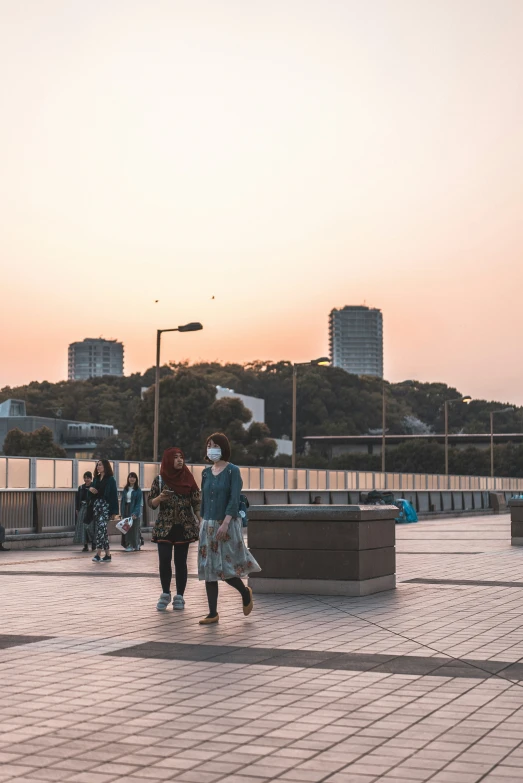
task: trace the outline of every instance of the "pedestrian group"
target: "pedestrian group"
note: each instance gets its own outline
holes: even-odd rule
[[[177,447],[167,449],[163,454],[159,475],[153,481],[147,500],[148,508],[158,510],[151,541],[157,545],[160,580],[162,591],[156,606],[158,611],[165,611],[172,604],[173,610],[184,610],[188,574],[187,561],[190,544],[198,544],[198,579],[205,582],[209,612],[199,622],[202,626],[219,623],[218,602],[218,582],[225,582],[239,593],[243,614],[248,617],[254,607],[252,591],[241,578],[261,570],[245,544],[243,533],[242,507],[244,502],[240,469],[230,461],[231,449],[229,441],[223,433],[214,433],[206,441],[206,461],[210,464],[203,470],[200,489],[186,463],[183,451]],[[77,518],[74,542],[83,545],[83,550],[97,549],[92,562],[107,563],[111,561],[108,528],[109,521],[120,517],[132,520],[131,528],[121,537],[126,552],[139,551],[143,542],[141,531],[143,495],[136,472],[129,473],[119,506],[117,488],[110,461],[98,459],[93,476],[89,471],[84,474],[84,482],[77,490],[76,509]],[[173,597],[171,587],[174,566],[176,592]]]

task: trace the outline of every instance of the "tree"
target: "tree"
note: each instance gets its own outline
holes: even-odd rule
[[[243,364],[210,362],[163,365],[160,369],[160,448],[177,442],[193,460],[201,460],[204,438],[213,429],[222,429],[232,436],[234,459],[249,464],[276,464],[268,435],[249,442],[246,414],[235,402],[216,401],[216,384],[232,388],[239,394],[251,395],[265,400],[265,417],[268,430],[277,438],[291,435],[292,403],[292,364],[287,361],[260,361]],[[28,415],[52,416],[112,425],[118,429],[120,440],[131,443],[127,456],[144,459],[152,458],[154,367],[125,377],[106,377],[77,382],[33,383],[17,388],[6,387],[0,391],[0,402],[10,397],[26,400]],[[297,448],[298,460],[313,467],[312,460],[321,456],[304,454],[304,438],[309,435],[354,435],[380,432],[383,382],[380,378],[355,376],[335,367],[302,366],[298,371]],[[385,382],[387,402],[387,427],[389,434],[443,432],[444,401],[461,397],[459,390],[439,382],[427,383],[409,380],[394,384]],[[489,432],[489,411],[509,406],[508,402],[473,400],[470,405],[449,405],[449,431],[467,433]],[[418,472],[422,465],[435,466],[435,472],[441,472],[445,462],[423,444],[416,452],[410,444],[405,452],[398,450],[398,465],[408,465]],[[522,465],[520,447],[501,447],[495,458],[497,474],[516,475]],[[488,474],[489,466],[485,456],[467,452],[455,455],[456,472],[467,473],[467,465]],[[523,432],[523,407],[496,418],[496,432]],[[354,455],[359,463],[380,466],[379,458]],[[275,459],[278,465],[288,464],[288,458],[282,456]],[[141,389],[149,388],[142,402]]]
[[[114,435],[107,438],[98,444],[92,455],[94,459],[124,460],[126,456],[126,452],[129,447],[129,443],[116,435]]]
[[[53,457],[58,458],[67,456],[65,450],[53,442],[53,432],[45,426],[30,433],[25,433],[17,428],[11,430],[7,433],[3,446],[5,456],[49,457]]]
[[[184,451],[187,461],[199,461],[202,457],[202,440],[204,436],[207,413],[215,399],[216,391],[214,386],[190,369],[184,368],[160,381],[159,440],[160,455],[166,448],[176,445]],[[129,456],[134,459],[149,460],[153,458],[154,388],[151,388],[145,395],[138,408]]]

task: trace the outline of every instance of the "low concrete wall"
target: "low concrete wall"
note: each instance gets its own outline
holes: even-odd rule
[[[512,492],[491,493],[480,491],[438,490],[393,490],[394,499],[405,498],[410,502],[419,514],[428,519],[433,514],[448,514],[503,513],[508,511],[507,501],[511,498]],[[362,504],[369,491],[365,490],[247,490],[246,493],[251,505],[279,505],[312,504],[319,497],[321,505],[331,505]]]
[[[395,588],[395,519],[398,509],[394,506],[326,505],[322,506],[298,505],[252,506],[249,513],[249,547],[263,570],[250,576],[249,583],[254,592],[358,596],[389,590]]]

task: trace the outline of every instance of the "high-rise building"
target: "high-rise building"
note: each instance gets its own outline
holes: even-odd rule
[[[352,374],[383,377],[383,320],[381,310],[364,306],[346,306],[340,309],[332,309],[329,318],[329,332],[330,354],[332,365],[341,368]]]
[[[84,380],[94,377],[100,377],[108,375],[115,376],[124,376],[124,347],[122,343],[115,340],[107,340],[100,338],[86,338],[82,341],[70,344],[68,350],[68,380]]]

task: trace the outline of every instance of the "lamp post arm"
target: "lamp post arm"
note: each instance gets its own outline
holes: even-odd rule
[[[291,466],[294,470],[296,466],[296,446],[297,418],[297,366],[293,365],[292,397],[292,431],[291,435],[292,439],[292,455]]]
[[[445,437],[445,475],[448,476],[449,470],[448,447],[448,401],[445,401],[444,408],[444,415]]]

